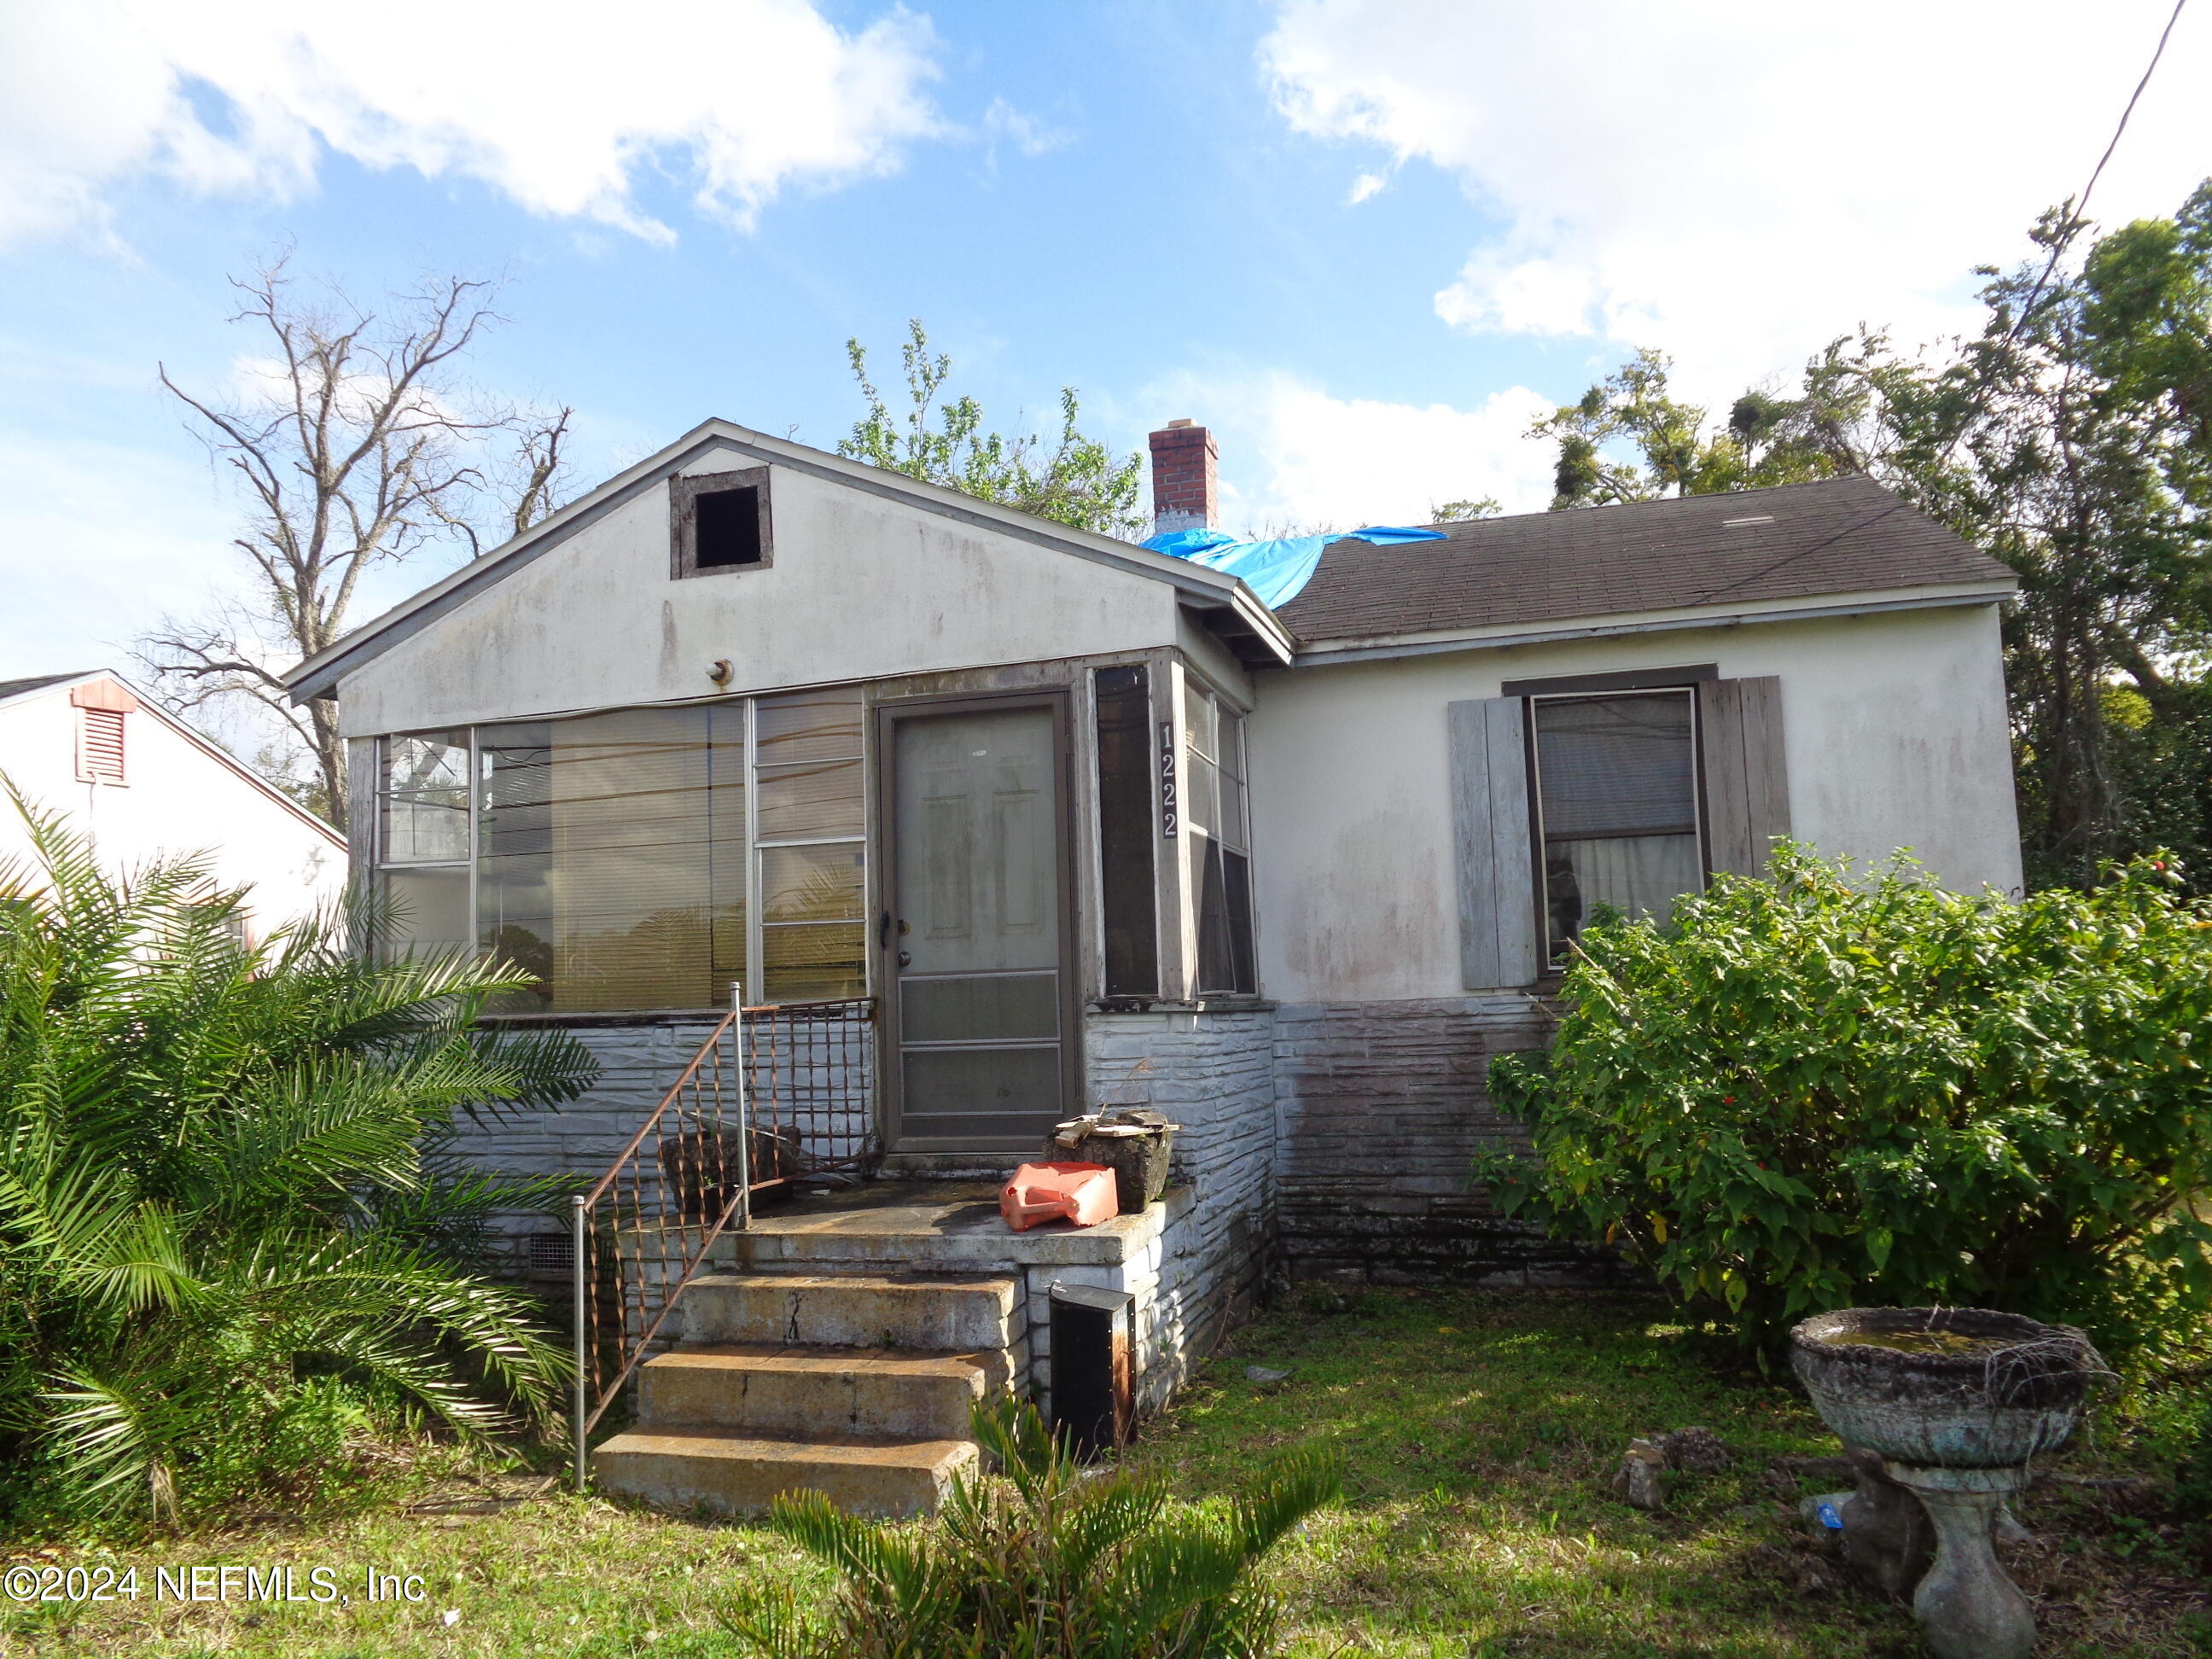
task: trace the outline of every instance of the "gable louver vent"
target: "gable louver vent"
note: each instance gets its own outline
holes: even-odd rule
[[[125,688],[111,680],[100,679],[72,688],[70,700],[76,711],[76,772],[80,781],[120,785],[126,781],[125,721],[128,715],[138,708],[137,701]]]

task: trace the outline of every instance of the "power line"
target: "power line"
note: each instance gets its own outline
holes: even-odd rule
[[[2136,107],[2154,74],[2175,26],[2187,2],[2177,0],[2148,64],[2124,110],[2113,134],[2073,207],[2071,217],[2076,226],[2083,222],[2087,204],[2105,168],[2114,154]],[[2062,241],[2054,246],[2050,257],[2007,337],[2014,339],[2029,319],[2055,269],[2067,242]]]

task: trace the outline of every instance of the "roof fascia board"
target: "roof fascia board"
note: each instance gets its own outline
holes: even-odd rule
[[[0,700],[0,708],[66,691],[76,686],[103,678],[112,679],[131,692],[140,703],[140,712],[151,714],[174,733],[308,827],[322,834],[341,851],[347,849],[346,841],[332,826],[310,811],[221,746],[172,713],[150,695],[113,671],[102,669],[72,676]]]
[[[709,421],[523,534],[412,596],[293,669],[283,680],[293,703],[301,703],[334,690],[343,676],[452,611],[477,593],[663,482],[692,459],[715,448],[723,448],[1041,546],[1161,580],[1213,604],[1235,605],[1241,594],[1273,622],[1242,581],[1164,555],[1076,530],[1047,531],[1043,521],[915,481],[890,482],[897,476],[717,420]],[[1289,637],[1276,623],[1269,631],[1286,647]]]
[[[1182,595],[1181,604],[1194,611],[1222,608],[1228,608],[1261,640],[1284,666],[1294,661],[1297,641],[1282,625],[1279,618],[1259,600],[1240,577],[1232,593],[1224,596]]]
[[[2008,581],[1928,590],[1891,598],[1852,597],[1751,611],[1664,613],[1543,629],[1495,631],[1409,638],[1389,643],[1363,646],[1338,646],[1326,641],[1300,652],[1291,665],[1297,668],[1498,648],[1570,641],[1880,614],[1887,612],[1997,604],[2014,595],[2017,586]]]

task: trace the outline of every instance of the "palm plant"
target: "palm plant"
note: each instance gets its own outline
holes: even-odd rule
[[[167,858],[120,879],[100,872],[88,839],[9,791],[32,854],[0,866],[0,1500],[52,1510],[167,1516],[289,1474],[337,1449],[368,1413],[400,1413],[473,1435],[548,1407],[566,1363],[537,1324],[532,1300],[473,1271],[465,1254],[492,1210],[544,1206],[557,1182],[502,1181],[439,1158],[456,1113],[514,1110],[575,1096],[590,1080],[593,1062],[564,1035],[479,1029],[475,1016],[487,999],[527,986],[527,975],[459,952],[380,962],[349,946],[380,921],[361,904],[246,945],[235,925],[241,895],[214,891],[204,859]]]
[[[973,1432],[1002,1475],[960,1480],[936,1522],[922,1528],[900,1528],[847,1516],[818,1493],[788,1494],[775,1501],[770,1524],[808,1553],[841,1571],[843,1593],[827,1626],[806,1621],[788,1589],[761,1596],[732,1621],[736,1632],[770,1659],[1259,1659],[1277,1651],[1278,1607],[1273,1597],[1250,1581],[1250,1570],[1299,1520],[1337,1495],[1341,1478],[1335,1458],[1313,1448],[1291,1452],[1263,1471],[1255,1488],[1222,1510],[1173,1506],[1159,1477],[1126,1469],[1085,1471],[1048,1431],[1034,1405],[1007,1397],[974,1408]]]

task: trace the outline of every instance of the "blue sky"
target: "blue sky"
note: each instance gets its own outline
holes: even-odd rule
[[[238,511],[154,383],[155,366],[219,393],[255,343],[227,325],[225,277],[282,243],[366,300],[423,271],[507,272],[504,325],[474,359],[486,392],[574,405],[579,483],[588,484],[714,414],[829,447],[858,413],[842,343],[857,333],[890,374],[905,318],[920,315],[996,424],[1050,417],[1060,385],[1080,388],[1091,429],[1125,447],[1172,416],[1217,430],[1231,527],[1418,519],[1431,501],[1489,494],[1521,510],[1542,506],[1547,459],[1526,424],[1643,343],[1672,351],[1688,390],[1715,400],[1779,373],[1862,319],[1918,341],[1965,325],[1974,263],[2017,258],[2033,213],[2080,186],[2165,21],[2168,3],[1587,3],[1534,7],[1431,0],[914,5],[678,0],[646,10],[404,1],[320,17],[271,0],[22,0],[0,22],[0,678],[107,663],[163,614],[192,615],[234,580],[224,544]],[[2212,161],[2212,17],[2185,17],[2094,205],[2111,220],[2170,210]],[[435,557],[387,574],[361,614],[443,571]]]

